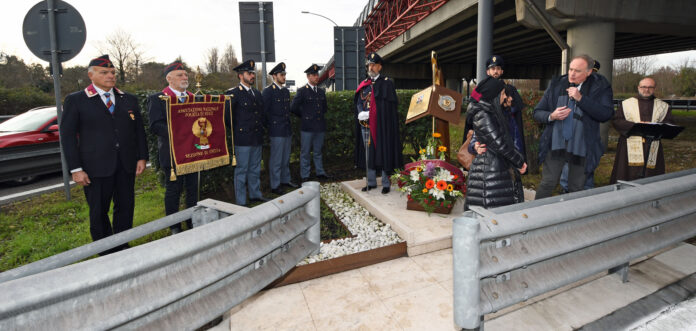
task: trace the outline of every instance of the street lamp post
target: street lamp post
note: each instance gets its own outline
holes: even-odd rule
[[[314,13],[307,11],[301,11],[302,14],[308,14],[318,16],[328,20],[334,24],[336,26],[338,26],[338,24],[334,22],[334,21],[327,17],[316,13]]]
[[[343,87],[345,90],[345,50],[343,46],[344,40],[344,30],[342,27],[341,31],[342,35],[341,37],[342,45],[342,51],[341,49],[342,57],[342,67],[341,67],[343,79]],[[318,16],[330,21],[332,23],[333,23],[335,27],[338,27],[338,24],[336,22],[325,16],[307,11],[301,11],[302,14],[308,14]],[[335,61],[334,59],[334,63],[335,65]]]

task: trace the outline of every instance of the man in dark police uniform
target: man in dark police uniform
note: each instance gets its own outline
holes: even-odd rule
[[[161,91],[148,97],[148,105],[150,129],[158,138],[158,148],[160,167],[163,171],[165,176],[165,191],[164,202],[166,216],[175,213],[179,210],[180,197],[184,186],[186,190],[186,208],[195,206],[198,200],[198,173],[179,175],[175,173],[175,165],[171,162],[166,110],[166,101],[159,98],[164,95],[170,96],[170,103],[180,103],[193,101],[194,94],[186,90],[189,85],[187,72],[182,62],[175,61],[165,67],[164,73],[168,86]],[[181,223],[169,227],[173,235],[182,231]],[[192,228],[191,220],[187,220],[188,229]]]
[[[74,181],[83,187],[89,208],[91,237],[95,241],[125,230],[132,228],[134,208],[134,187],[135,177],[144,171],[148,157],[148,151],[143,123],[137,98],[115,88],[115,69],[107,54],[92,60],[88,66],[88,76],[92,83],[83,91],[74,92],[66,97],[61,122],[60,135],[66,159]],[[113,226],[109,221],[108,213],[112,199],[114,203],[113,214]],[[129,247],[125,244],[101,254],[107,254]]]
[[[234,146],[237,162],[234,174],[236,204],[244,207],[247,203],[246,195],[248,187],[249,201],[269,201],[262,194],[260,190],[260,173],[265,119],[263,109],[262,93],[254,88],[255,80],[255,61],[248,60],[232,69],[237,72],[240,82],[239,86],[231,88],[224,93],[231,97],[230,103],[233,118],[232,123]],[[229,114],[228,108],[225,115]]]
[[[354,103],[356,107],[356,116],[358,121],[368,121],[371,136],[368,160],[368,185],[361,190],[367,191],[377,187],[376,178],[377,170],[381,171],[382,179],[382,194],[389,194],[391,185],[389,177],[395,169],[403,166],[402,153],[403,147],[400,140],[398,105],[398,100],[393,82],[386,77],[380,74],[383,62],[378,54],[373,52],[367,56],[368,73],[369,77],[360,84],[354,98]],[[365,165],[364,157],[365,153],[360,126],[356,124],[356,166],[361,167]]]
[[[291,178],[289,166],[289,160],[291,148],[290,99],[290,94],[288,90],[284,85],[286,80],[285,63],[281,62],[271,69],[270,74],[273,78],[273,82],[262,91],[265,114],[268,124],[271,152],[270,150],[269,170],[271,191],[281,196],[284,192],[280,185],[296,189],[297,185],[291,182]]]
[[[318,179],[328,179],[323,167],[322,156],[322,150],[326,128],[325,114],[327,110],[327,102],[324,89],[317,87],[319,77],[318,72],[321,67],[313,63],[308,69],[304,71],[307,75],[308,83],[304,86],[298,89],[296,95],[291,104],[291,112],[300,117],[301,121],[301,154],[300,156],[301,178],[303,182],[308,181],[311,173],[310,154],[310,150],[313,155],[316,175]]]

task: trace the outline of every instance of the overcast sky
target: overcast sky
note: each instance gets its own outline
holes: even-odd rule
[[[73,59],[64,63],[64,67],[87,64],[91,58],[101,55],[97,49],[101,40],[118,29],[129,32],[141,46],[147,59],[168,64],[180,55],[188,65],[204,67],[206,51],[212,47],[223,48],[231,42],[237,53],[237,57],[241,59],[241,46],[239,26],[238,1],[226,0],[199,0],[195,1],[171,0],[167,1],[137,0],[102,1],[88,0],[68,0],[81,14],[86,24],[87,40],[83,50]],[[306,82],[304,70],[313,63],[325,63],[333,53],[332,23],[321,17],[300,13],[305,10],[329,17],[339,25],[352,26],[368,0],[274,0],[274,10],[276,62],[284,61],[287,65],[288,79],[295,79],[298,85]],[[0,13],[0,51],[21,57],[26,63],[45,63],[30,52],[23,41],[21,26],[27,11],[40,1],[34,0],[5,0]],[[688,58],[696,61],[696,51],[659,55],[657,65],[678,65]],[[269,72],[276,63],[268,63]]]

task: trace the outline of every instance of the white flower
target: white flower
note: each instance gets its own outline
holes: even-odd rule
[[[420,175],[418,171],[414,169],[415,170],[411,170],[410,175],[410,179],[415,182],[419,180],[420,179]]]
[[[447,170],[443,168],[438,168],[439,170],[436,175],[433,179],[436,182],[443,180],[447,182],[454,180],[454,176]]]
[[[437,187],[434,187],[429,190],[429,194],[430,194],[438,200],[444,200],[445,198],[445,191],[439,190],[438,191]]]

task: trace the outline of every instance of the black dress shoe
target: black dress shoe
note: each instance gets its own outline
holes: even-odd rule
[[[331,178],[325,174],[321,174],[323,175],[317,175],[316,178],[320,180],[330,180]]]
[[[310,178],[302,178],[301,181],[302,183],[310,181]]]
[[[262,196],[263,197],[258,198],[250,199],[250,202],[256,202],[258,201],[263,202],[267,202],[271,200],[272,199],[267,198]]]
[[[281,185],[291,188],[298,188],[298,185],[292,182],[288,182],[286,183],[282,183]]]
[[[383,187],[381,193],[385,195],[389,193],[390,191],[390,187]]]
[[[360,190],[364,192],[367,191],[368,191],[372,189],[374,189],[378,186],[368,186],[364,187]]]
[[[279,187],[276,188],[271,190],[272,193],[279,195],[283,195],[284,193],[283,189],[282,189]]]

